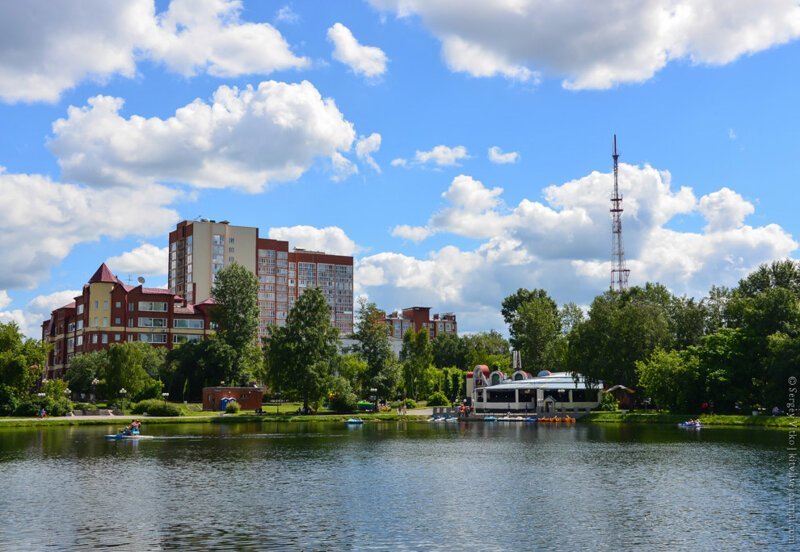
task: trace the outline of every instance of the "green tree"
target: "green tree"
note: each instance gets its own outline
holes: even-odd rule
[[[160,392],[160,385],[157,390],[154,386],[155,380],[146,372],[145,365],[153,356],[151,345],[141,342],[129,342],[131,343],[112,344],[107,351],[108,362],[103,375],[102,382],[107,397],[126,398],[136,401],[148,398],[155,398]],[[125,394],[120,393],[122,389],[126,390]]]
[[[319,401],[326,391],[325,386],[331,371],[331,365],[337,354],[338,332],[330,323],[330,309],[324,296],[319,288],[307,288],[301,295],[290,312],[284,327],[271,327],[271,336],[266,349],[268,376],[273,387],[282,391],[293,391],[302,397],[304,408],[308,408],[310,401]]]
[[[353,391],[349,382],[343,376],[332,376],[327,385],[329,390],[328,395],[328,405],[329,409],[335,412],[352,412],[358,408],[358,399],[356,395]]]
[[[72,358],[65,376],[69,386],[72,391],[79,394],[89,395],[93,389],[92,381],[103,377],[108,368],[108,356],[106,351],[96,351],[98,352],[78,354]]]
[[[465,348],[465,354],[467,361],[466,370],[472,370],[475,366],[484,364],[493,369],[497,369],[506,371],[511,367],[509,342],[498,331],[492,330],[488,332],[482,332],[461,337],[463,343]]]
[[[566,336],[570,333],[572,329],[582,322],[585,318],[583,309],[573,302],[570,302],[563,305],[559,310],[559,314],[561,333]]]
[[[360,357],[367,363],[367,369],[364,373],[362,389],[376,388],[379,397],[390,397],[394,392],[399,382],[399,368],[394,354],[389,343],[388,331],[384,319],[384,313],[378,309],[376,305],[361,299],[359,303],[358,320],[356,324],[356,331],[353,336],[357,343],[355,350]]]
[[[20,397],[25,396],[42,376],[46,362],[49,346],[38,340],[24,338],[16,324],[12,323],[0,323],[0,385],[7,386],[9,393],[14,394]]]
[[[639,380],[639,384],[644,395],[653,399],[659,409],[667,409],[673,412],[692,412],[697,411],[700,405],[702,396],[699,392],[701,376],[699,369],[698,357],[690,351],[666,351],[657,348],[646,361],[636,361],[636,368]]]
[[[800,297],[800,261],[788,259],[779,261],[775,261],[770,264],[764,264],[740,281],[736,293],[748,297],[753,297],[771,288],[783,288],[793,293],[796,297]]]
[[[569,335],[569,348],[567,356],[567,365],[571,371],[585,375],[589,381],[603,381],[609,384],[622,384],[635,388],[638,384],[635,362],[647,359],[656,348],[671,349],[674,341],[667,306],[671,298],[661,287],[648,285],[643,288],[633,288],[623,293],[608,291],[594,299],[590,308],[587,320],[577,325]]]
[[[443,368],[449,366],[457,366],[464,370],[468,370],[467,359],[467,349],[465,341],[455,334],[443,333],[438,335],[431,341],[433,356],[433,364],[439,368]]]
[[[561,337],[561,324],[558,310],[553,308],[554,302],[547,297],[533,297],[518,307],[510,325],[511,341],[515,348],[521,353],[523,366],[529,371],[536,373],[542,370],[548,369],[552,370],[558,362],[557,347],[557,342]]]
[[[369,389],[363,389],[362,384],[367,380],[366,376],[368,369],[367,362],[357,354],[353,353],[339,355],[335,360],[333,367],[334,374],[343,378],[348,382],[353,393],[357,396],[365,396]]]
[[[218,325],[217,334],[221,340],[235,349],[240,349],[256,340],[258,328],[258,305],[257,301],[258,287],[257,276],[238,263],[233,263],[217,272],[211,293],[216,305],[211,314]]]
[[[420,328],[420,331],[408,330],[404,335],[400,357],[403,367],[404,384],[406,395],[418,400],[421,393],[426,390],[425,375],[425,370],[429,368],[433,361],[433,353],[427,328]]]
[[[222,384],[237,385],[248,383],[237,379],[241,374],[235,370],[237,354],[231,346],[216,338],[206,340],[186,343],[169,351],[165,364],[160,372],[160,376],[171,398],[194,401],[202,400],[202,388]]]
[[[524,304],[533,299],[541,299],[547,301],[550,306],[556,315],[558,314],[558,308],[555,302],[549,296],[545,290],[541,289],[533,289],[531,290],[520,288],[513,294],[508,296],[502,301],[501,313],[507,326],[511,326],[518,314],[520,307]]]

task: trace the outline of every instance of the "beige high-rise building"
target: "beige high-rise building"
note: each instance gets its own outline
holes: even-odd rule
[[[181,221],[169,236],[169,288],[172,293],[183,296],[188,303],[198,303],[210,297],[216,273],[224,267],[235,262],[256,273],[256,245],[258,237],[258,228],[235,226],[226,221],[201,220],[197,221]]]
[[[258,277],[259,337],[268,337],[270,325],[283,326],[290,310],[306,288],[320,287],[331,309],[331,322],[343,336],[353,332],[353,257],[296,249],[290,250],[288,241],[259,238],[257,228],[233,226],[227,221],[181,221],[170,235],[169,286],[171,293],[185,297],[189,303],[198,303],[210,297],[215,275],[221,268],[235,262],[252,271]]]

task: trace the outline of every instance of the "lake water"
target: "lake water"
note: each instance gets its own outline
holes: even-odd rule
[[[151,549],[309,550],[391,549],[398,550],[733,550],[782,549],[792,541],[789,507],[796,494],[790,488],[787,431],[711,428],[693,432],[670,427],[597,426],[551,427],[391,422],[349,429],[340,424],[281,424],[144,426],[156,439],[138,442],[106,442],[102,436],[114,428],[89,427],[0,430],[0,550]]]

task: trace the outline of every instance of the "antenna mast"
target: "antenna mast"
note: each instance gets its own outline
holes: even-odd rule
[[[618,181],[618,161],[619,155],[617,150],[616,135],[614,135],[612,159],[613,157],[614,188],[611,200],[612,206],[610,210],[612,217],[612,259],[611,282],[611,290],[621,292],[627,289],[630,270],[626,268],[622,236],[622,223],[621,218],[623,210],[622,205],[622,196],[619,192]]]

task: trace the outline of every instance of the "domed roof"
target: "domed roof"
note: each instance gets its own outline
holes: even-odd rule
[[[551,372],[548,370],[541,370],[537,375],[537,377],[546,377],[551,375]]]

